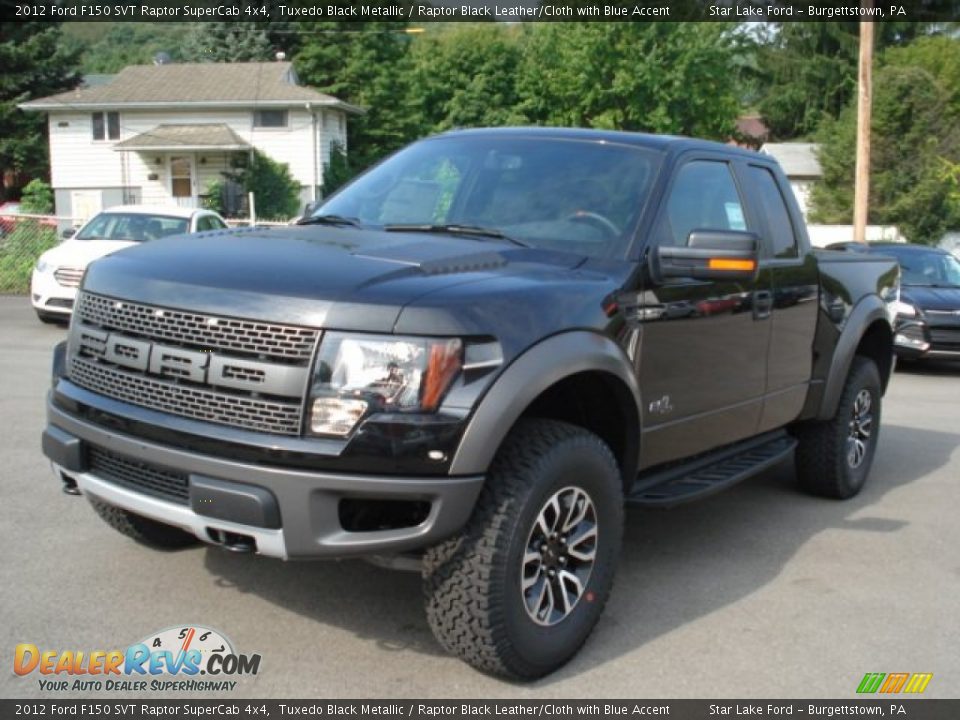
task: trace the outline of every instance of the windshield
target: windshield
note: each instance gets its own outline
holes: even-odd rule
[[[960,262],[951,255],[933,251],[928,252],[895,248],[884,246],[879,252],[896,257],[901,267],[901,284],[906,285],[943,286],[960,286]]]
[[[104,212],[93,218],[75,237],[80,240],[108,240],[142,242],[187,232],[189,224],[189,219],[158,215],[151,215],[139,213],[118,213]]]
[[[526,245],[599,257],[623,256],[660,164],[661,154],[644,148],[596,142],[536,138],[447,137],[420,141],[383,162],[325,202],[313,215],[355,219],[364,225],[383,227],[415,225],[426,226],[463,226],[493,230]]]

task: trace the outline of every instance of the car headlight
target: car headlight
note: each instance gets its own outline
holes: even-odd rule
[[[46,261],[41,257],[37,262],[35,268],[36,272],[40,273],[44,273],[51,269],[52,269],[52,264]]]
[[[311,434],[343,436],[348,435],[362,418],[373,412],[431,412],[436,410],[446,391],[463,367],[463,345],[460,339],[443,338],[391,337],[330,332],[323,336],[311,391],[308,429]]]

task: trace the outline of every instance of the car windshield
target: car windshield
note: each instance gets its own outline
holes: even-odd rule
[[[395,230],[431,229],[489,241],[509,241],[540,248],[568,251],[595,257],[621,257],[625,252],[661,162],[661,154],[645,148],[594,141],[461,136],[434,138],[416,143],[378,165],[325,202],[312,214],[316,218]]]
[[[960,261],[951,255],[934,251],[923,251],[894,248],[886,246],[878,248],[879,252],[896,257],[899,262],[901,270],[901,281],[902,285],[945,286],[960,287]]]
[[[104,212],[93,218],[75,237],[80,240],[108,240],[142,242],[187,232],[189,224],[189,219],[139,213],[124,213]]]

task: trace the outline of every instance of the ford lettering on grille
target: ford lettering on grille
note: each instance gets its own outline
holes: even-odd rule
[[[321,334],[319,330],[168,310],[81,293],[79,304],[81,311],[71,327],[68,376],[72,382],[96,393],[136,405],[189,418],[265,432],[289,435],[299,435],[312,351]]]
[[[307,368],[273,364],[225,356],[211,352],[201,352],[159,344],[97,329],[81,326],[78,335],[79,347],[92,355],[96,355],[113,364],[142,372],[198,383],[281,396],[298,397],[302,394],[307,374]]]

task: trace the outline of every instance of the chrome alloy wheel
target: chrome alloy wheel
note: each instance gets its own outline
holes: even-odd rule
[[[551,626],[560,622],[570,614],[582,597],[593,569],[597,551],[598,529],[596,510],[590,497],[582,488],[571,486],[560,490],[550,497],[541,509],[527,538],[521,571],[521,590],[526,611],[534,622],[543,626]]]
[[[867,453],[867,447],[871,438],[873,418],[872,409],[872,395],[868,389],[863,389],[857,394],[852,410],[847,440],[847,461],[850,467],[856,469],[861,465]]]

